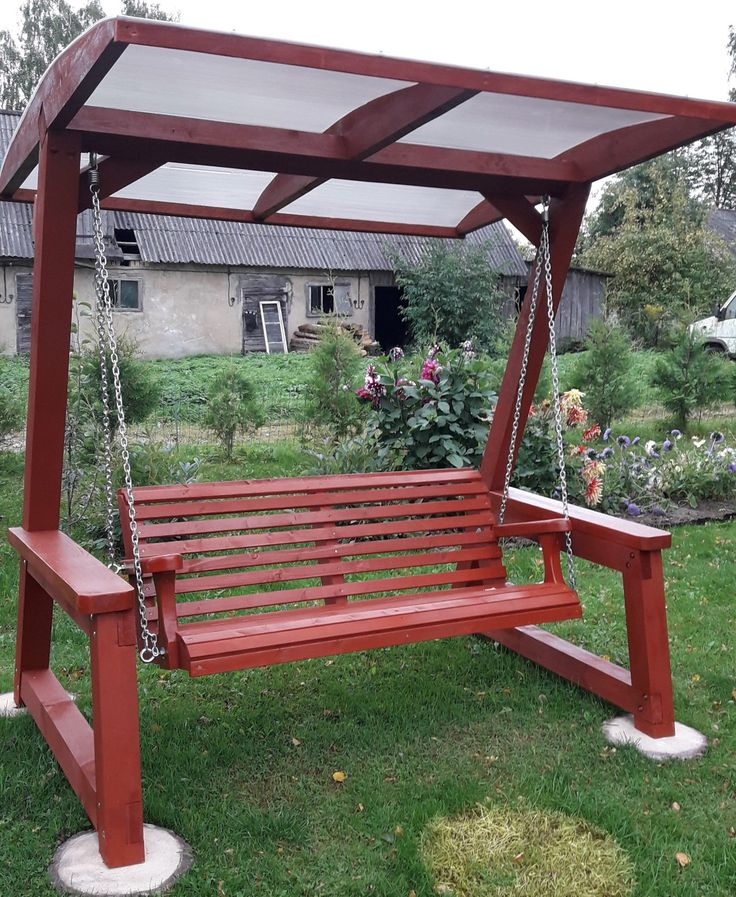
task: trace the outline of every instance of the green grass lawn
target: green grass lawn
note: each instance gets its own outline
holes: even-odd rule
[[[578,816],[613,835],[634,863],[637,897],[731,897],[736,891],[736,735],[733,567],[736,556],[736,523],[678,529],[665,563],[678,719],[704,731],[712,741],[706,757],[689,763],[656,764],[630,749],[609,749],[599,728],[613,709],[485,640],[460,638],[199,679],[151,668],[139,669],[145,820],[173,829],[192,845],[194,868],[170,891],[174,895],[298,897],[302,895],[434,897],[434,884],[419,855],[420,836],[434,816],[465,813],[480,802],[563,811]],[[30,718],[0,720],[0,893],[28,897],[54,894],[45,871],[57,843],[90,825]],[[579,580],[585,619],[557,626],[564,634],[619,662],[626,658],[626,639],[618,577],[580,563]],[[85,713],[89,711],[88,657],[82,635],[60,613],[55,621],[53,665]],[[0,539],[0,691],[11,688],[18,562],[4,539]],[[207,478],[295,473],[304,462],[296,453],[273,449],[241,453],[234,466],[207,466]],[[0,453],[0,523],[3,528],[19,519],[22,458]],[[539,553],[519,548],[511,560],[511,577],[517,581],[538,575]],[[681,850],[692,862],[681,870],[674,857]],[[347,774],[342,785],[332,780],[335,770]]]

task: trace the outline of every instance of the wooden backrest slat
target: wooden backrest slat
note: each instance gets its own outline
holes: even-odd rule
[[[137,487],[134,492],[136,503],[215,498],[230,498],[252,495],[273,495],[281,493],[309,491],[323,491],[327,488],[331,491],[377,488],[381,486],[437,484],[441,483],[454,484],[481,480],[479,471],[471,469],[449,469],[436,470],[387,472],[339,475],[330,477],[318,476],[220,482]]]
[[[450,494],[445,484],[408,487],[354,490],[339,492],[282,493],[275,496],[263,495],[214,500],[172,501],[161,503],[136,503],[136,509],[138,521],[209,516],[223,516],[227,514],[248,513],[277,510],[327,507],[341,505],[361,505],[396,502],[409,500],[416,501],[442,497],[446,498],[452,493],[456,498],[487,494],[487,488],[480,482],[472,481],[455,485]]]
[[[247,609],[274,605],[328,600],[332,598],[411,591],[419,588],[436,589],[456,583],[471,584],[497,583],[504,580],[505,572],[503,566],[499,562],[481,566],[458,570],[449,570],[430,573],[388,577],[377,579],[349,581],[319,586],[310,586],[251,593],[240,596],[229,596],[225,598],[207,599],[191,602],[200,608],[197,614],[211,613],[216,611],[206,609],[210,602],[232,601],[232,609]],[[181,601],[177,603],[177,614],[185,617],[189,602]]]
[[[407,502],[389,505],[339,508],[323,511],[314,511],[253,515],[245,517],[226,517],[211,519],[190,520],[153,524],[142,524],[139,528],[140,539],[145,541],[155,538],[169,538],[176,536],[258,529],[272,529],[278,527],[304,527],[343,521],[388,519],[469,512],[490,508],[490,497],[486,494],[461,500],[431,501],[424,503]],[[401,523],[396,523],[397,531],[401,531]]]
[[[282,583],[328,576],[345,576],[391,570],[405,570],[414,567],[426,567],[456,563],[489,561],[485,547],[465,549],[453,549],[442,552],[425,552],[399,556],[379,557],[350,561],[339,560],[332,563],[314,564],[286,567],[261,567],[255,570],[232,573],[188,577],[177,577],[176,586],[177,594],[190,594],[196,592],[241,588],[267,583]]]
[[[203,538],[174,540],[141,545],[141,555],[147,558],[169,553],[190,554],[205,552],[220,552],[274,545],[296,545],[304,543],[351,539],[378,538],[397,535],[397,528],[403,533],[416,532],[434,532],[461,529],[473,531],[479,528],[485,528],[490,532],[495,521],[489,511],[470,514],[453,515],[442,517],[420,518],[401,520],[399,528],[396,521],[367,524],[362,523],[301,530],[260,531],[256,533]]]
[[[419,550],[444,549],[459,546],[467,547],[482,544],[488,558],[500,557],[500,549],[491,536],[491,531],[487,529],[470,532],[443,532],[439,534],[376,540],[340,542],[335,545],[311,545],[294,549],[278,549],[221,555],[185,556],[180,574],[204,573],[236,568],[245,569],[256,566],[292,563],[322,559],[332,559]],[[397,564],[401,559],[401,554],[394,557]]]

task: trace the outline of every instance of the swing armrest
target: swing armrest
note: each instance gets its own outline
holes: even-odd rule
[[[18,527],[8,529],[8,540],[26,564],[29,572],[50,597],[72,616],[87,615],[128,610],[134,606],[134,590],[126,581],[110,570],[100,561],[59,530],[31,531]]]
[[[141,557],[141,567],[144,575],[151,575],[164,572],[174,572],[182,569],[184,564],[183,557],[179,554],[169,554],[165,555],[148,557]],[[134,572],[134,567],[132,559],[125,559],[124,564],[125,571],[130,574]]]
[[[499,538],[540,536],[555,533],[572,532],[572,522],[568,519],[560,518],[558,519],[541,520],[497,525],[493,528],[495,536]]]

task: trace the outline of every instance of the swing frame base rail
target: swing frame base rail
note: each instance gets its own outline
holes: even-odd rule
[[[137,692],[137,641],[134,591],[131,586],[60,531],[29,531],[12,527],[7,537],[21,557],[18,633],[14,690],[16,704],[27,708],[98,833],[99,851],[107,867],[141,864],[145,860]],[[93,726],[88,722],[49,667],[53,603],[58,604],[89,638]]]
[[[675,733],[675,724],[661,551],[671,546],[671,533],[630,521],[619,519],[585,508],[571,506],[569,510],[574,555],[622,574],[630,669],[620,666],[536,626],[526,626],[480,633],[633,715],[635,729],[653,738],[672,737]],[[562,518],[562,503],[517,489],[511,489],[505,519],[509,523]],[[500,503],[500,493],[492,493],[494,507]]]

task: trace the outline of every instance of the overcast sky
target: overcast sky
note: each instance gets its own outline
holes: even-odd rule
[[[299,41],[491,69],[715,99],[726,99],[729,62],[726,46],[729,25],[736,25],[736,4],[727,0],[704,0],[687,4],[673,0],[619,0],[616,4],[577,0],[505,0],[499,3],[492,0],[372,0],[366,3],[343,0],[163,0],[162,7],[179,11],[184,25]],[[19,0],[0,0],[0,28],[15,28]],[[119,0],[103,0],[103,6],[111,15],[119,11]]]

